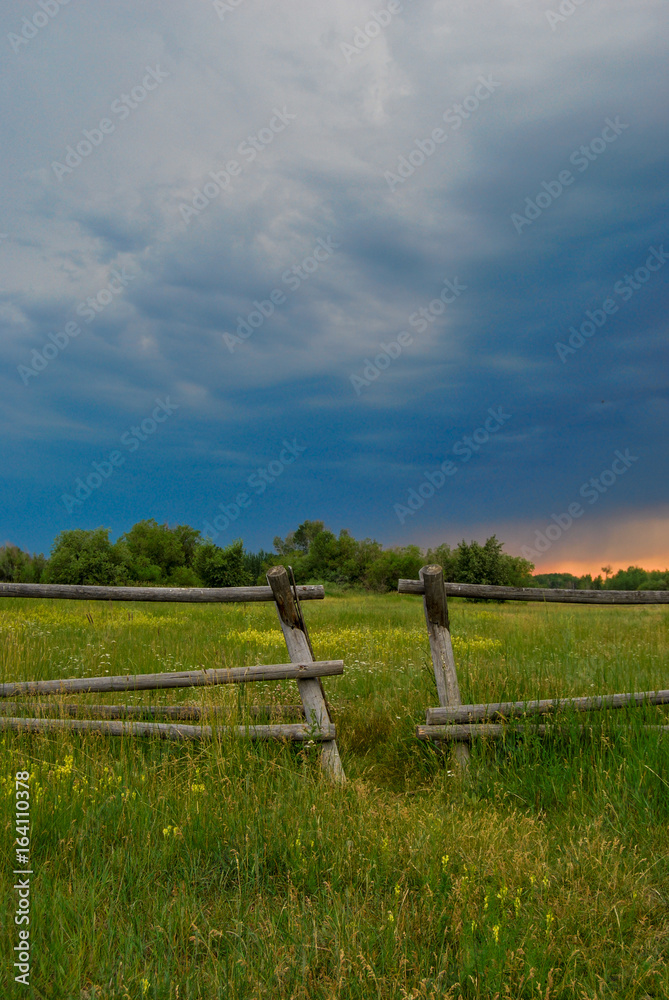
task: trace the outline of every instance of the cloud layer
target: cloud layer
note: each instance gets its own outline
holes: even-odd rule
[[[627,449],[636,459],[599,497],[572,533],[592,540],[583,557],[611,561],[611,526],[666,522],[667,447],[667,171],[665,6],[658,0],[591,0],[582,6],[536,2],[403,3],[278,6],[252,0],[142,9],[125,1],[104,12],[51,0],[24,13],[5,12],[4,127],[0,229],[2,355],[0,401],[3,428],[0,539],[47,552],[59,530],[109,525],[114,536],[144,516],[199,527],[227,520],[219,545],[241,535],[249,548],[265,547],[309,516],[387,543],[458,541],[467,531],[496,532],[518,552]],[[253,476],[274,464],[250,505],[233,518],[225,514]],[[552,564],[575,558],[567,533],[553,545]],[[656,563],[645,547],[615,542],[628,559]],[[290,464],[280,459],[285,439],[302,449]],[[508,415],[495,431],[485,430],[490,410]],[[163,423],[152,419],[159,399],[172,410]],[[437,471],[450,461],[456,468],[439,486]]]

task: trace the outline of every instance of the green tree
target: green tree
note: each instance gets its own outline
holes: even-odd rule
[[[434,549],[428,549],[425,556],[426,564],[433,565],[441,565],[443,572],[445,581],[454,581],[457,564],[457,557],[448,544],[443,543]]]
[[[129,555],[131,579],[139,583],[167,583],[173,585],[197,585],[192,582],[188,584],[176,582],[186,580],[196,581],[197,577],[194,572],[189,573],[177,572],[187,568],[193,571],[200,532],[186,525],[180,525],[171,530],[167,524],[160,525],[152,518],[137,523],[119,539],[119,543],[125,546]]]
[[[576,589],[580,578],[570,573],[550,573],[548,574],[535,574],[533,578],[535,585],[543,588],[556,589]]]
[[[669,570],[662,571],[658,570],[648,571],[648,579],[639,585],[639,590],[658,590],[660,591],[669,589]]]
[[[342,541],[342,536],[352,537],[347,532],[341,531],[340,536],[340,543],[342,543],[343,553],[342,570],[346,580],[353,586],[372,586],[369,575],[373,566],[382,553],[382,546],[374,540],[367,538],[361,541],[351,539],[352,545]]]
[[[519,557],[513,557],[503,552],[503,544],[493,535],[481,546],[475,540],[467,544],[463,539],[455,551],[455,564],[453,568],[453,582],[507,586],[535,586],[531,573],[534,567],[532,563]]]
[[[244,568],[254,585],[267,585],[266,576],[267,571],[279,558],[272,553],[261,550],[256,553],[244,552]]]
[[[128,573],[127,553],[122,546],[114,546],[109,539],[109,529],[100,528],[93,530],[74,529],[61,532],[54,543],[44,576],[45,582],[81,585],[122,585],[128,582]]]
[[[202,581],[193,569],[187,566],[179,566],[171,570],[166,582],[168,586],[173,587],[185,588],[194,587],[202,587]]]
[[[317,536],[324,531],[324,522],[306,520],[293,532],[289,532],[283,540],[280,536],[274,536],[273,543],[277,554],[282,555],[287,555],[297,551],[308,555],[311,544]]]
[[[244,566],[243,544],[241,540],[236,540],[223,550],[212,542],[205,542],[198,547],[195,558],[195,571],[206,587],[229,587],[250,585],[252,581],[251,575]]]
[[[300,550],[305,553],[305,558],[299,566],[300,574],[306,574],[306,579],[315,579],[341,583],[346,582],[341,567],[340,548],[337,538],[334,533],[329,530],[322,529],[308,540],[304,539]],[[297,570],[294,566],[297,580]],[[306,551],[304,545],[309,546]]]
[[[425,557],[418,546],[410,545],[405,547],[389,549],[379,553],[377,557],[373,560],[367,572],[366,579],[367,584],[375,590],[384,591],[393,591],[397,589],[398,579],[418,579],[419,570],[425,563]]]
[[[325,531],[324,521],[313,521],[305,520],[298,528],[295,532],[293,538],[294,548],[305,553],[309,553],[311,546],[315,539]]]
[[[278,558],[272,561],[292,566],[296,581],[303,584],[316,576],[321,581],[333,581],[340,578],[341,574],[338,570],[338,549],[336,536],[330,531],[325,529],[323,521],[311,521],[307,520],[282,540],[278,535],[273,539]]]
[[[576,589],[591,590],[602,590],[602,577],[599,575],[593,579],[592,574],[585,574],[579,578]]]
[[[184,565],[193,569],[197,549],[201,539],[201,535],[200,531],[187,525],[177,525],[172,531],[179,542],[183,551]]]
[[[359,542],[353,538],[347,529],[341,529],[338,537],[330,530],[319,527],[323,522],[307,522],[311,527],[311,531],[303,536],[300,549],[290,555],[296,577],[301,582],[333,582],[345,585],[361,584],[365,582],[369,568],[381,547],[369,540]]]
[[[525,587],[532,587],[536,586],[533,576],[534,565],[531,561],[527,560],[522,557],[515,557],[506,553],[502,553],[502,558],[505,568],[505,576],[508,586]]]
[[[630,566],[625,570],[621,569],[607,580],[606,585],[606,589],[619,590],[638,590],[648,581],[650,574],[645,570],[637,566]]]
[[[43,554],[32,555],[11,544],[0,547],[0,581],[5,582],[37,583],[41,582],[45,567],[47,562]]]

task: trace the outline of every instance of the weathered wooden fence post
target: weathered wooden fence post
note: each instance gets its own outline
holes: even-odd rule
[[[438,565],[430,565],[420,569],[420,577],[424,585],[424,608],[440,707],[457,707],[462,705],[451,640],[446,596],[442,568]],[[469,747],[464,743],[458,743],[455,748],[456,759],[463,769],[467,767],[470,758]]]
[[[306,633],[303,629],[290,586],[286,569],[282,566],[276,566],[271,568],[267,574],[267,580],[272,590],[291,662],[307,663],[314,662]],[[297,684],[302,700],[308,724],[327,725],[331,723],[320,678],[297,679]],[[335,739],[323,744],[321,760],[321,767],[333,781],[342,783],[346,780]]]

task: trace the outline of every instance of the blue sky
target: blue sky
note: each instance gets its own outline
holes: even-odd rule
[[[389,545],[451,543],[497,533],[512,554],[533,552],[537,567],[598,572],[603,563],[664,568],[669,561],[667,327],[669,262],[666,5],[659,0],[413,2],[278,4],[245,0],[140,6],[122,1],[108,9],[38,0],[2,13],[3,156],[0,195],[1,452],[0,541],[47,553],[62,529],[110,527],[113,539],[142,518],[190,524],[225,544],[240,536],[248,549],[268,548],[307,517]]]

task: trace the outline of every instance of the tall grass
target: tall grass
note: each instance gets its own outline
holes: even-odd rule
[[[3,842],[0,996],[71,1000],[212,1000],[377,1000],[625,998],[669,997],[669,753],[667,736],[641,727],[667,718],[663,709],[645,708],[567,719],[567,732],[543,738],[530,734],[473,746],[469,773],[461,775],[449,751],[415,740],[415,726],[437,701],[420,598],[390,596],[333,596],[303,605],[317,658],[344,658],[345,674],[325,681],[349,784],[335,791],[320,775],[318,747],[252,744],[229,737],[191,746],[95,734],[3,734],[0,741]],[[129,605],[6,599],[0,601],[0,680],[113,674],[288,661],[285,646],[272,605],[207,606]],[[667,609],[482,604],[453,600],[449,605],[463,700],[476,701],[561,696],[667,687],[668,624]],[[31,771],[32,833],[31,931],[34,942],[30,988],[13,982],[14,772]],[[69,701],[217,705],[242,719],[248,703],[299,702],[294,681],[269,684],[76,698]]]

